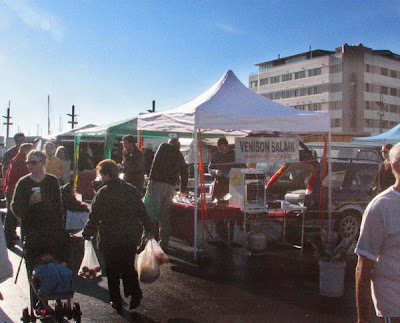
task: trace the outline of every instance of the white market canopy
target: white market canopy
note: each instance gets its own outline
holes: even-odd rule
[[[399,124],[387,131],[378,135],[367,137],[353,137],[352,140],[354,142],[358,142],[374,144],[376,145],[391,144],[393,145],[399,142],[400,142],[400,124]]]
[[[241,83],[233,72],[230,70],[223,75],[221,79],[205,92],[194,99],[173,109],[161,112],[138,115],[138,130],[151,131],[178,132],[194,133],[194,129],[215,130],[219,133],[226,131],[259,131],[295,133],[320,133],[330,131],[330,118],[329,113],[304,111],[285,106],[270,100],[254,92]]]
[[[220,80],[205,92],[194,99],[173,109],[156,113],[150,113],[138,116],[138,131],[156,131],[186,133],[192,133],[194,137],[195,160],[194,165],[195,191],[193,195],[197,196],[198,182],[198,167],[197,138],[195,134],[199,130],[208,133],[227,133],[237,135],[241,132],[257,131],[295,133],[321,133],[330,132],[330,115],[326,113],[319,113],[299,110],[279,104],[253,92],[240,82],[233,72],[230,70],[222,76]],[[198,206],[195,202],[194,217],[194,257],[196,260],[197,248],[197,212]]]

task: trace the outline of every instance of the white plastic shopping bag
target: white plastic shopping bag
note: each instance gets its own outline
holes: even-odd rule
[[[85,240],[84,251],[84,255],[78,273],[78,275],[83,277],[84,278],[91,279],[101,275],[101,269],[93,246],[92,241]]]
[[[159,265],[161,265],[165,263],[168,263],[169,261],[168,257],[160,246],[155,239],[152,239],[150,240],[152,244],[155,257],[158,264]]]
[[[136,258],[135,266],[138,273],[139,280],[143,283],[150,284],[157,280],[160,275],[160,270],[154,253],[154,249],[151,240],[148,240],[146,244],[145,248]]]

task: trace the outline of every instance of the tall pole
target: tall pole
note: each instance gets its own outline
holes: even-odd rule
[[[48,95],[48,112],[47,110],[48,114],[48,135],[50,135],[50,95]]]
[[[6,120],[7,121],[2,124],[6,125],[6,138],[9,138],[9,126],[13,124],[9,122],[12,117],[10,115],[10,102],[11,102],[9,99],[7,111],[7,115],[2,117],[6,119]]]
[[[72,113],[70,114],[66,114],[71,117],[71,121],[68,121],[69,124],[70,122],[73,130],[76,123],[77,125],[78,123],[79,122],[75,121],[75,117],[79,116],[75,114],[75,107],[76,106],[72,105]]]

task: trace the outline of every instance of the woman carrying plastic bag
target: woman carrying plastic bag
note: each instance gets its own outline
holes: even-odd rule
[[[134,266],[136,253],[144,227],[147,233],[153,233],[153,226],[142,201],[140,192],[132,185],[120,179],[117,165],[113,160],[107,159],[100,162],[96,168],[104,185],[98,190],[93,200],[89,219],[81,235],[88,241],[98,232],[99,233],[98,246],[103,253],[111,306],[120,314],[122,310],[122,297],[120,289],[120,281],[122,278],[124,297],[130,297],[129,309],[133,310],[139,306],[142,298],[142,292],[139,285],[138,276]]]

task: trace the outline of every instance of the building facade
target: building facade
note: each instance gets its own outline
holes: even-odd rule
[[[388,130],[400,122],[400,56],[388,50],[375,50],[365,47],[361,44],[354,46],[345,44],[333,51],[321,50],[314,50],[257,64],[259,71],[249,76],[249,88],[257,93],[282,104],[302,110],[315,111],[329,111],[331,118],[331,128],[333,133],[350,133],[354,135],[375,135]]]

